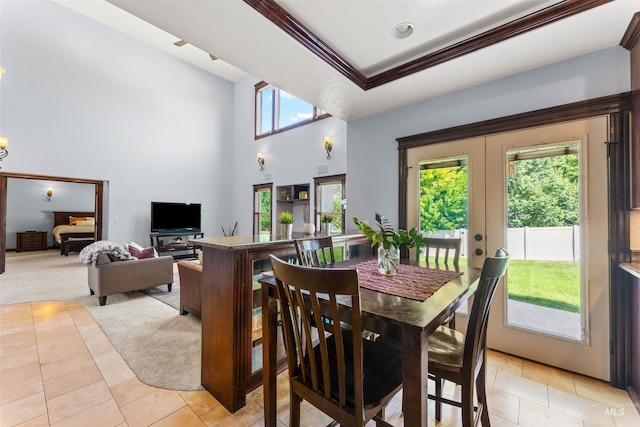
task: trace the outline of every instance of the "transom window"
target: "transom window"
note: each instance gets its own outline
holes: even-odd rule
[[[323,118],[329,117],[329,114],[310,104],[288,93],[265,82],[262,82],[255,85],[256,91],[256,118],[255,137],[256,139],[277,133],[310,123]]]

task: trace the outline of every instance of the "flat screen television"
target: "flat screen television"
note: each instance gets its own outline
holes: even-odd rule
[[[201,204],[197,203],[180,203],[158,202],[151,202],[151,231],[161,233],[192,232],[201,232]]]

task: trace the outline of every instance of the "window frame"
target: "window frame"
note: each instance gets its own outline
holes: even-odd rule
[[[254,139],[256,140],[293,129],[330,117],[329,113],[324,112],[316,106],[312,105],[313,109],[312,117],[284,127],[279,127],[280,107],[280,89],[263,81],[255,85],[254,110]],[[273,97],[271,105],[271,130],[263,133],[258,133],[259,128],[261,128],[262,108],[261,93],[270,86],[273,90]],[[306,101],[296,97],[298,99],[306,103]]]
[[[253,185],[253,235],[260,235],[260,229],[259,225],[261,216],[266,215],[268,212],[263,212],[258,210],[260,206],[256,206],[257,198],[256,200],[257,193],[262,192],[269,192],[270,196],[269,218],[269,222],[270,226],[269,233],[271,234],[273,230],[273,183],[265,183],[261,184],[257,184]]]
[[[320,198],[321,192],[320,188],[324,185],[337,184],[342,184],[342,196],[341,200],[345,201],[347,197],[346,182],[346,174],[339,174],[337,175],[318,177],[314,177],[314,220],[316,225],[316,229],[320,229],[320,215],[325,212],[320,211],[321,196]],[[343,203],[340,212],[342,227],[341,234],[345,234],[346,228],[346,209]]]

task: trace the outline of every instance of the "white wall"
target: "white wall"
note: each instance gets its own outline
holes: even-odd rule
[[[629,52],[618,46],[498,80],[412,105],[348,123],[347,176],[348,206],[347,211],[347,223],[353,217],[372,220],[375,212],[383,214],[396,225],[398,220],[398,146],[396,138],[534,110],[629,91],[630,87],[630,73]]]
[[[229,208],[232,164],[233,118],[233,84],[226,81],[50,1],[2,1],[0,5],[0,40],[1,62],[6,71],[2,78],[0,97],[0,132],[9,137],[9,155],[2,163],[2,171],[49,176],[82,178],[106,181],[108,190],[105,237],[122,244],[135,239],[143,244],[149,243],[150,201],[200,202],[203,206],[202,218],[204,235],[220,235],[220,225],[227,225],[232,219]],[[8,199],[9,213],[19,201],[13,196]]]
[[[257,140],[254,139],[254,116],[255,84],[261,80],[248,76],[235,83],[234,120],[234,128],[233,219],[238,221],[239,234],[251,235],[253,225],[253,184],[272,183],[275,198],[275,187],[282,185],[301,184],[307,183],[311,185],[310,198],[311,215],[313,218],[313,177],[346,174],[346,126],[346,122],[332,117]],[[330,159],[326,159],[324,140],[325,134],[333,137],[333,148]],[[257,162],[257,155],[260,151],[265,157],[264,171],[260,171]],[[293,231],[302,231],[303,221],[297,213]],[[327,165],[327,173],[317,174],[319,165]],[[273,209],[274,214],[276,210],[275,203]],[[273,217],[274,224],[278,218]]]
[[[10,202],[7,207],[7,236],[6,241],[8,249],[16,249],[16,232],[29,230],[46,231],[51,231],[53,227],[54,211],[94,211],[95,186],[91,184],[85,184],[14,178],[8,178],[7,198]],[[48,233],[48,246],[53,247],[53,235]],[[52,188],[53,194],[49,202],[46,193],[48,188]]]

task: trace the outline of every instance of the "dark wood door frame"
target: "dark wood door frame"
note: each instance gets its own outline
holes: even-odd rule
[[[94,206],[96,227],[94,236],[96,240],[102,240],[102,226],[104,199],[103,190],[104,192],[104,182],[102,181],[85,179],[45,176],[29,174],[11,173],[2,172],[0,175],[0,274],[4,273],[6,265],[6,220],[7,200],[8,178],[15,178],[66,182],[87,184],[91,184],[95,186],[95,191]]]
[[[632,96],[630,92],[592,99],[460,126],[404,137],[397,139],[399,148],[399,228],[407,229],[407,155],[410,148],[457,140],[525,129],[602,116],[609,116],[609,141],[601,141],[608,144],[609,252],[609,259],[611,368],[611,385],[620,388],[626,388],[629,384],[632,364],[640,362],[630,360],[628,315],[630,300],[626,294],[618,266],[622,262],[629,262],[630,250],[629,218],[630,200],[630,125],[629,119],[632,108]],[[408,253],[404,253],[400,256],[408,257]]]

